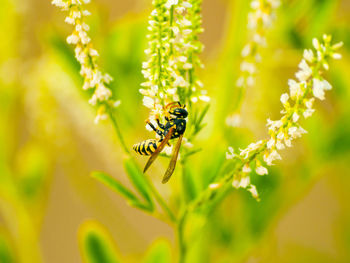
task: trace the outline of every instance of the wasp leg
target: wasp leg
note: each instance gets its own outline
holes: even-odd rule
[[[146,122],[159,136],[164,137],[164,132],[158,129],[148,120]]]
[[[164,126],[161,122],[160,124],[160,120],[157,118],[156,120],[159,127],[160,128],[163,130],[165,129],[165,124]],[[167,117],[166,118],[167,120]]]

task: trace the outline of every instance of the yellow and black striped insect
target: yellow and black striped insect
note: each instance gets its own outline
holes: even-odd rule
[[[134,145],[133,148],[136,152],[142,155],[151,155],[151,156],[145,166],[144,171],[145,172],[155,160],[167,144],[169,145],[169,140],[179,138],[175,146],[171,160],[163,178],[162,183],[166,183],[174,172],[183,135],[186,129],[186,122],[185,118],[189,115],[185,108],[185,105],[181,105],[180,102],[172,102],[165,106],[164,110],[168,114],[165,117],[166,123],[162,124],[159,119],[156,119],[158,125],[158,129],[148,120],[146,121],[149,126],[160,136],[160,140],[153,139],[149,139],[141,142]]]

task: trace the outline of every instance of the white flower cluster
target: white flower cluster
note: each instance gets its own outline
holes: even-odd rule
[[[295,74],[297,81],[291,78],[288,82],[290,90],[289,94],[285,93],[281,95],[281,101],[284,108],[282,111],[283,116],[280,120],[274,121],[268,120],[269,133],[271,137],[266,144],[267,148],[264,155],[265,162],[270,166],[275,159],[281,159],[277,151],[292,146],[292,140],[302,136],[306,131],[297,123],[301,116],[307,118],[311,116],[315,110],[312,108],[315,98],[325,100],[325,91],[332,88],[328,81],[321,77],[322,69],[329,70],[328,62],[329,58],[333,58],[337,59],[341,58],[340,54],[336,53],[336,50],[341,47],[342,43],[331,45],[331,37],[324,34],[322,44],[316,38],[313,40],[314,52],[310,49],[304,51],[303,58],[299,65],[299,71]]]
[[[149,45],[145,52],[148,56],[148,60],[142,64],[142,72],[146,81],[141,84],[140,94],[144,95],[143,104],[147,107],[151,109],[151,114],[150,119],[163,116],[163,106],[168,103],[175,101],[185,102],[189,97],[193,103],[200,99],[208,102],[209,99],[201,89],[202,83],[193,76],[194,67],[200,63],[197,59],[193,60],[195,56],[191,56],[192,54],[199,53],[202,49],[201,45],[198,40],[197,34],[201,32],[201,28],[197,25],[202,21],[195,17],[188,17],[194,10],[199,8],[200,1],[196,0],[153,0],[154,9],[149,18],[149,33],[147,37],[149,40]],[[196,89],[201,90],[199,94]],[[199,12],[197,16],[201,16]]]
[[[257,71],[257,63],[261,62],[260,48],[266,46],[266,36],[267,30],[271,27],[275,17],[275,12],[280,4],[280,0],[252,0],[250,4],[252,11],[248,13],[248,34],[250,38],[246,45],[242,48],[241,55],[243,59],[240,65],[240,75],[236,82],[236,86],[242,90],[249,86],[253,86],[255,82],[255,75]],[[227,117],[226,122],[227,126],[238,127],[240,124],[239,113],[233,113]],[[240,104],[240,100],[237,105],[237,108]],[[236,97],[240,99],[240,95]]]
[[[297,123],[301,116],[308,118],[313,114],[314,110],[312,107],[315,98],[324,100],[325,91],[333,88],[321,75],[323,69],[327,71],[329,67],[328,62],[329,58],[340,59],[341,55],[335,51],[342,46],[342,42],[331,46],[331,37],[324,34],[322,43],[316,39],[312,40],[315,51],[305,49],[302,61],[299,65],[299,70],[296,74],[297,81],[292,79],[288,81],[290,92],[282,94],[280,99],[284,108],[281,112],[284,115],[278,121],[267,120],[267,124],[271,138],[268,140],[261,140],[255,143],[250,144],[246,149],[240,150],[240,154],[235,154],[233,148],[229,146],[229,150],[226,154],[227,159],[236,159],[242,161],[242,166],[237,173],[234,174],[232,183],[235,188],[246,188],[252,193],[254,197],[257,197],[256,188],[251,184],[249,175],[251,171],[251,166],[255,166],[255,172],[260,175],[264,175],[268,173],[267,167],[262,166],[258,156],[262,153],[264,162],[270,167],[276,159],[280,161],[281,157],[278,151],[292,146],[292,140],[300,137],[307,132]]]
[[[100,104],[104,102],[108,102],[111,98],[112,92],[107,86],[112,80],[111,76],[107,74],[103,74],[99,68],[96,61],[99,55],[97,51],[92,47],[91,40],[87,33],[89,30],[89,26],[84,21],[84,17],[89,16],[91,12],[83,9],[83,4],[87,4],[91,0],[53,0],[52,4],[62,9],[62,11],[68,11],[68,15],[65,20],[65,22],[74,26],[72,34],[67,37],[67,43],[75,45],[75,57],[81,65],[80,73],[84,79],[83,90],[94,89],[94,93],[89,101],[92,105]],[[95,120],[95,124],[99,121],[107,118],[104,105],[99,105],[98,114]],[[117,101],[114,105],[119,105],[121,101]]]
[[[185,79],[187,75],[188,83],[189,81],[188,92],[189,99],[192,103],[196,103],[199,100],[206,102],[210,102],[210,98],[211,97],[207,96],[207,91],[203,89],[203,83],[199,79],[195,73],[195,69],[204,67],[198,55],[202,52],[203,48],[203,44],[199,40],[199,36],[203,31],[202,25],[201,6],[202,0],[189,0],[188,3],[190,6],[185,14],[184,18],[180,17],[184,14],[179,12],[178,19],[179,23],[178,23],[182,37],[176,43],[175,48],[178,54],[181,54],[188,59],[186,59],[185,63],[178,65],[178,69],[181,73]]]
[[[252,0],[251,5],[252,11],[248,15],[248,26],[249,34],[251,38],[242,50],[241,54],[243,58],[243,62],[241,64],[240,69],[242,73],[241,77],[237,81],[236,85],[239,87],[250,86],[254,84],[254,75],[256,71],[256,63],[260,62],[261,58],[259,52],[259,48],[266,45],[266,38],[265,36],[267,31],[272,25],[272,23],[275,18],[275,11],[280,5],[280,0]]]

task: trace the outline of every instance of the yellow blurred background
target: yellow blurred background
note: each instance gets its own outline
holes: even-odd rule
[[[280,110],[279,95],[287,91],[287,80],[292,77],[302,56],[302,50],[311,46],[311,39],[325,33],[332,34],[335,41],[343,41],[342,60],[333,62],[326,77],[333,86],[326,100],[315,104],[316,114],[301,124],[309,133],[295,142],[293,148],[283,151],[283,160],[271,169],[270,175],[254,179],[263,200],[258,203],[242,190],[232,190],[209,217],[202,232],[192,245],[191,262],[350,262],[350,94],[349,90],[350,0],[286,0],[278,10],[275,24],[267,36],[268,47],[264,49],[256,85],[248,90],[242,106],[242,126],[234,129],[222,125],[235,95],[234,84],[239,73],[240,51],[247,40],[246,27],[249,0],[203,0],[203,26],[205,30],[201,37],[205,47],[202,57],[205,67],[200,74],[212,100],[206,121],[207,125],[195,143],[202,145],[203,151],[192,157],[198,191],[210,183],[207,174],[214,174],[222,164],[227,146],[243,147],[250,142],[267,136],[265,124],[267,117],[277,119]],[[98,125],[94,125],[95,109],[87,103],[89,95],[81,89],[82,81],[79,75],[79,65],[75,60],[73,50],[65,41],[72,28],[64,23],[64,14],[45,0],[0,0],[0,256],[0,262],[82,262],[78,242],[78,228],[88,220],[98,221],[109,232],[125,262],[141,262],[152,243],[160,238],[169,240],[172,255],[176,255],[176,242],[173,231],[168,225],[127,205],[123,199],[88,175],[95,170],[106,171],[129,186],[122,164],[123,156],[119,143],[108,120]],[[148,114],[138,90],[142,81],[141,64],[145,57],[147,17],[151,10],[151,1],[141,0],[125,1],[95,0],[87,6],[92,15],[88,20],[94,45],[101,55],[99,63],[115,80],[112,85],[114,96],[122,101],[118,114],[118,120],[126,135],[126,141],[129,146],[150,136],[143,126]],[[152,179],[162,195],[176,208],[178,202],[179,174],[175,174],[169,185],[162,186],[159,179],[166,164],[166,159],[156,165]],[[145,159],[137,157],[140,164],[144,164]]]

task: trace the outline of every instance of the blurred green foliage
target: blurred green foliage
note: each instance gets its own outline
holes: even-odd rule
[[[121,262],[120,258],[117,256],[117,252],[115,250],[114,245],[111,239],[106,231],[97,223],[88,221],[82,224],[79,235],[79,240],[82,253],[85,262],[92,263],[116,263]]]

